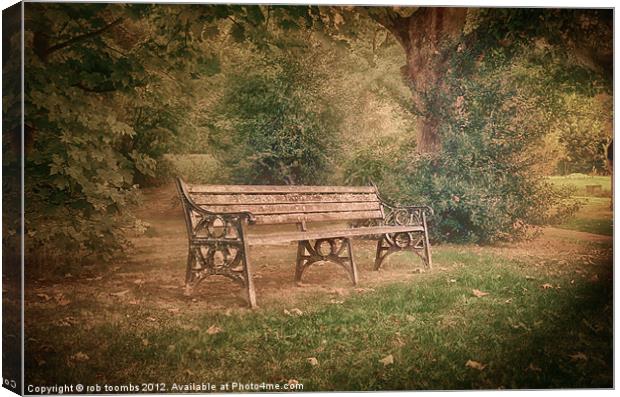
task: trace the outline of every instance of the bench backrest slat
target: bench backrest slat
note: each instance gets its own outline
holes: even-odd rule
[[[249,212],[254,215],[254,220],[256,225],[289,224],[307,222],[344,221],[366,219],[383,219],[382,203],[374,187],[364,186],[360,187],[342,186],[284,186],[250,185],[187,185],[179,181],[182,186],[181,191],[187,193],[188,199],[197,206],[205,210],[215,213],[226,213]]]
[[[241,205],[252,204],[291,204],[298,203],[302,204],[319,203],[340,203],[363,202],[380,202],[376,194],[372,193],[298,193],[280,194],[276,193],[262,194],[217,194],[198,192],[192,192],[191,196],[196,204],[201,205],[233,205],[237,204]]]
[[[375,193],[375,188],[371,186],[318,186],[296,185],[189,185],[187,190],[191,193],[214,193],[233,194],[237,193],[244,194],[251,194],[302,193]]]
[[[273,215],[260,215],[256,216],[256,224],[260,225],[283,224],[292,224],[304,222],[314,222],[337,221],[351,220],[370,219],[382,219],[382,211],[350,211],[348,212],[333,212],[311,213],[296,213]]]
[[[213,212],[223,213],[230,212],[250,212],[256,215],[299,213],[335,212],[358,211],[364,211],[381,210],[380,203],[376,202],[353,202],[351,203],[303,203],[281,204],[247,204],[225,205],[201,205],[201,207]]]

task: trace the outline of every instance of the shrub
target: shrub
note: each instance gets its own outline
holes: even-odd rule
[[[452,88],[449,95],[441,97],[435,110],[442,119],[441,130],[442,147],[438,152],[424,155],[416,154],[405,157],[398,167],[402,176],[400,184],[400,201],[429,203],[436,211],[433,230],[435,239],[463,242],[487,243],[526,238],[541,225],[558,220],[574,212],[578,208],[567,189],[557,189],[548,183],[540,166],[547,161],[542,145],[543,140],[559,115],[553,111],[557,97],[549,89],[548,82],[540,78],[542,71],[524,62],[497,64],[491,54],[484,60],[477,60],[476,75],[456,76],[459,66],[455,64],[455,74],[448,82]]]
[[[258,69],[253,72],[246,71],[229,77],[229,84],[218,107],[218,113],[221,121],[211,137],[219,159],[231,172],[232,180],[237,183],[298,184],[319,184],[329,176],[330,160],[338,141],[338,127],[340,119],[332,104],[323,96],[327,77],[311,64],[313,60],[306,55],[299,58],[289,54],[276,57],[275,61],[260,65],[252,65]]]

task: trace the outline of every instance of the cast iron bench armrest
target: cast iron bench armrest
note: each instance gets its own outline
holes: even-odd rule
[[[392,209],[396,209],[417,210],[422,210],[426,212],[429,216],[433,216],[434,212],[433,208],[427,205],[411,205],[399,206],[395,206],[387,205]]]
[[[384,208],[390,210],[391,213],[401,210],[409,211],[410,212],[419,210],[426,212],[430,216],[434,216],[434,211],[431,206],[425,205],[396,205],[391,203],[383,198],[380,194],[378,188],[375,184],[371,182],[371,184],[374,188],[377,196],[381,202]],[[387,213],[386,216],[387,219]]]
[[[177,177],[176,180],[177,187],[180,193],[182,193],[182,197],[191,208],[193,210],[203,215],[213,216],[228,217],[246,217],[249,223],[255,223],[255,217],[252,213],[247,211],[233,212],[220,213],[207,210],[196,204],[191,198],[189,193],[186,188],[185,183],[180,179],[182,178]]]
[[[405,225],[416,224],[423,225],[426,229],[426,215],[432,216],[434,213],[432,207],[425,205],[412,205],[398,206],[389,204],[382,200],[382,204],[386,212],[384,219],[385,224],[390,225]],[[401,219],[404,215],[407,219],[405,220]]]

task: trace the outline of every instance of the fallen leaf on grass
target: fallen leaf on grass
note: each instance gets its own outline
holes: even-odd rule
[[[449,279],[448,282],[451,283],[455,283],[458,281],[455,279]]]
[[[343,288],[335,288],[330,292],[333,293],[334,293],[340,296],[344,296],[346,294]]]
[[[299,384],[299,381],[295,379],[289,379],[287,383],[289,385],[295,385]]]
[[[51,297],[49,295],[42,293],[38,294],[36,296],[42,299],[47,302],[47,301],[51,300]]]
[[[121,297],[125,295],[131,291],[128,289],[126,290],[120,291],[118,292],[110,293],[110,296]]]
[[[207,330],[207,334],[212,335],[217,334],[223,331],[222,330],[220,327],[219,327],[215,325],[211,325]]]
[[[583,361],[587,361],[588,358],[587,357],[584,353],[580,352],[577,352],[577,353],[570,355],[571,361],[579,361],[579,360]]]
[[[589,279],[591,283],[592,282],[598,282],[599,280],[599,278],[597,274],[595,274]]]
[[[142,286],[140,285],[144,284],[144,280],[140,279],[135,279],[133,283],[139,286]]]
[[[392,343],[398,347],[404,347],[406,344],[402,338],[400,332],[396,332],[395,336]]]
[[[317,366],[318,364],[318,360],[314,357],[309,357],[311,358],[307,358],[307,362],[311,365],[313,366]]]
[[[390,354],[379,360],[378,361],[384,365],[385,367],[394,363],[394,359],[392,354]]]
[[[345,302],[341,300],[331,299],[330,302],[332,304],[342,304]]]
[[[465,365],[470,368],[476,369],[481,371],[482,370],[485,368],[486,368],[486,364],[483,364],[479,362],[472,360],[468,360]]]
[[[540,286],[544,289],[550,289],[554,288],[552,284],[546,283]]]
[[[483,297],[487,295],[489,295],[489,293],[481,291],[477,289],[474,289],[472,292],[474,296],[478,297],[479,298]]]
[[[303,315],[303,313],[300,309],[296,308],[293,308],[289,310],[285,309],[284,308],[284,312],[286,315],[293,316],[299,316]]]
[[[178,308],[168,308],[168,311],[172,313],[177,313],[181,310]]]
[[[149,345],[149,340],[145,338],[146,339],[142,339],[142,345],[146,347]]]
[[[152,322],[156,322],[157,320],[156,318],[152,317],[147,317],[146,319]]]
[[[74,325],[79,323],[79,321],[74,318],[70,316],[69,316],[62,319],[60,319],[54,322],[55,325],[62,327],[70,327]]]

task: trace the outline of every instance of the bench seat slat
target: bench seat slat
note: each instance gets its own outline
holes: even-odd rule
[[[270,185],[190,185],[188,188],[190,194],[199,192],[206,193],[217,193],[228,194],[232,193],[251,194],[274,194],[281,193],[285,194],[292,193],[375,193],[375,188],[371,186],[318,186],[296,185],[286,185],[282,186]]]
[[[380,202],[375,193],[319,193],[261,194],[218,194],[199,192],[194,192],[189,195],[195,203],[199,205],[227,205],[264,204],[321,203],[338,203],[361,202]]]
[[[255,215],[279,214],[302,213],[335,212],[362,211],[374,211],[381,210],[380,203],[376,202],[352,202],[348,203],[329,203],[297,204],[255,204],[233,205],[202,205],[201,207],[209,211],[218,213],[235,212],[250,212]]]
[[[248,235],[248,243],[251,245],[264,245],[295,241],[314,240],[324,238],[351,237],[370,235],[377,235],[389,233],[412,232],[423,232],[424,228],[421,226],[385,226],[365,227],[345,229],[323,230],[309,231],[303,232],[301,231],[293,232],[261,234],[252,234]]]
[[[255,224],[259,225],[278,224],[291,224],[305,222],[345,221],[346,220],[373,219],[383,219],[382,211],[378,210],[376,211],[358,211],[336,212],[302,213],[277,214],[269,215],[255,215]]]

